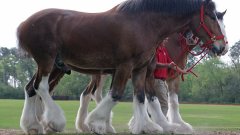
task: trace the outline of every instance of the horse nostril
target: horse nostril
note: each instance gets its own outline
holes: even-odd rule
[[[218,50],[215,46],[212,48],[212,51],[215,55],[218,51],[216,50]]]
[[[222,47],[221,52],[222,53],[225,49],[225,47]]]

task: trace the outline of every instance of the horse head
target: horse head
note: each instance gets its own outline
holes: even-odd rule
[[[222,13],[216,11],[215,3],[214,2],[210,0],[207,0],[203,2],[203,3],[200,10],[200,14],[194,16],[191,22],[191,29],[196,36],[197,36],[203,41],[204,45],[208,47],[213,53],[214,54],[219,56],[222,55],[226,54],[228,50],[229,49],[226,35],[225,28],[223,21],[223,17],[226,12],[226,11]]]

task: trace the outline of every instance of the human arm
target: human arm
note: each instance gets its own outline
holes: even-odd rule
[[[186,70],[182,69],[179,67],[173,62],[172,62],[168,64],[168,68],[170,68],[174,70],[183,74],[187,74],[190,73]]]
[[[156,68],[169,68],[169,63],[164,64],[166,63],[157,63],[156,66]]]

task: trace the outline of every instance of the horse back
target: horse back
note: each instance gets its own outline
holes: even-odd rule
[[[129,61],[133,62],[137,65],[138,64],[144,63],[152,56],[152,52],[147,51],[144,54],[144,50],[148,50],[152,47],[143,46],[143,41],[139,35],[137,29],[135,29],[134,21],[129,21],[124,15],[116,13],[112,10],[101,13],[86,13],[68,10],[54,9],[47,9],[38,12],[31,16],[18,27],[18,34],[19,46],[25,50],[33,56],[35,60],[39,57],[55,57],[58,53],[66,64],[73,65],[82,68],[88,68],[93,69],[102,68],[106,69],[107,68],[112,69],[117,67],[120,63],[129,62]],[[138,56],[142,56],[140,60]],[[136,40],[137,37],[140,40]],[[48,56],[44,56],[45,53]]]

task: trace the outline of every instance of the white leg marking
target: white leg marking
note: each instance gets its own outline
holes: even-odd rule
[[[40,108],[36,110],[40,110],[41,106],[41,103],[36,99],[40,97],[36,95],[32,97],[28,97],[28,95],[25,90],[25,100],[23,109],[20,121],[20,126],[26,134],[43,134],[43,128],[41,124],[40,124],[38,120],[41,119],[41,114],[36,114],[35,110],[36,108],[34,107],[38,107]]]
[[[94,98],[97,104],[100,103],[101,99],[102,101],[102,93],[103,87],[107,78],[107,75],[101,75],[101,81],[100,79],[99,85],[96,90],[94,94]]]
[[[180,126],[176,124],[172,124],[169,122],[168,121],[164,115],[161,109],[160,104],[157,97],[153,97],[152,101],[148,101],[147,103],[148,107],[148,110],[150,114],[153,121],[157,123],[162,127],[164,132],[167,133],[171,132],[175,133],[176,131],[179,127]]]
[[[90,132],[87,125],[85,123],[85,119],[88,115],[88,106],[91,99],[91,96],[89,95],[85,95],[84,97],[83,92],[80,97],[80,107],[79,107],[76,119],[75,126],[78,132]]]
[[[63,131],[66,123],[66,120],[64,114],[62,110],[53,100],[49,93],[49,86],[48,81],[49,75],[47,76],[42,78],[41,82],[40,82],[38,90],[36,90],[37,94],[41,97],[44,104],[44,108],[45,110],[43,114],[43,118],[41,122],[44,127],[44,130],[47,132],[59,132]]]
[[[102,99],[102,92],[104,84],[107,78],[107,75],[101,75],[101,79],[99,83],[99,85],[96,90],[94,94],[94,97],[96,104],[99,104]],[[113,112],[111,112],[111,114],[106,121],[106,132],[109,133],[116,133],[116,132],[113,126],[112,127],[112,122]]]
[[[86,95],[84,96],[83,92],[80,97],[80,105],[77,115],[76,119],[75,126],[78,132],[90,132],[90,130],[89,130],[87,125],[85,125],[85,118],[87,117],[88,113],[88,106],[91,99],[91,96],[90,95]]]
[[[134,134],[147,133],[151,134],[162,133],[163,129],[157,124],[152,121],[149,117],[147,112],[146,105],[142,103],[139,103],[139,102],[135,95],[133,98],[133,104],[134,112],[133,116],[129,122],[128,124],[129,126],[130,131]]]
[[[92,112],[90,112],[86,120],[86,124],[88,125],[92,132],[93,132],[97,133],[102,134],[106,133],[106,122],[109,118],[111,113],[112,108],[116,105],[116,102],[113,101],[112,97],[108,94],[97,106]]]
[[[182,118],[179,112],[179,107],[178,96],[175,92],[171,91],[169,93],[169,103],[168,118],[171,123],[176,123],[180,125],[180,129],[179,127],[177,133],[182,134],[191,134],[193,133],[193,129],[191,125],[182,120]]]

